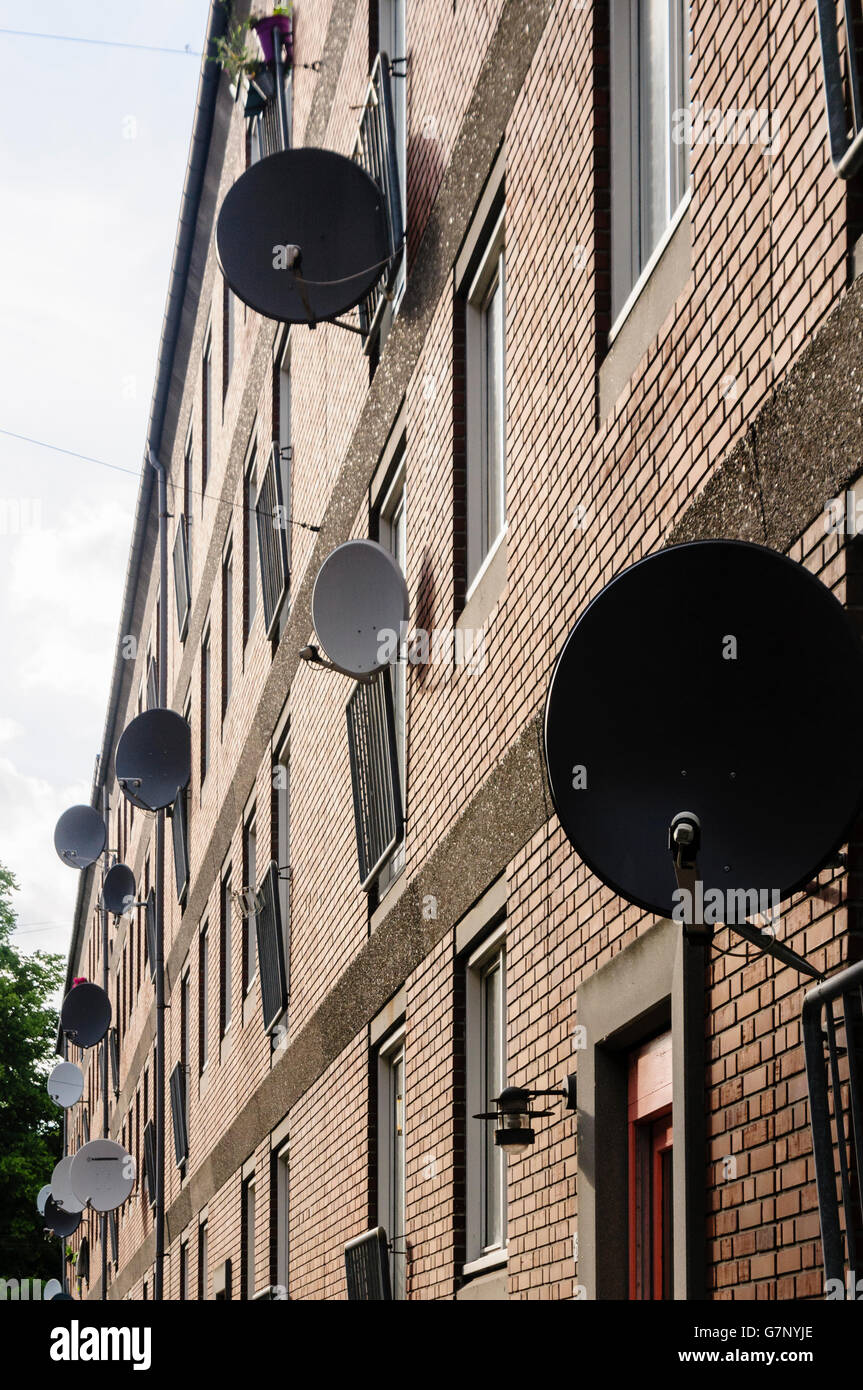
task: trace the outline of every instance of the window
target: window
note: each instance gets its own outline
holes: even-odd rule
[[[184,1301],[188,1299],[188,1242],[184,1241],[180,1243],[179,1258],[179,1300]]]
[[[282,926],[286,985],[289,991],[290,973],[290,908],[291,904],[290,851],[290,750],[287,741],[279,753],[276,774],[275,798],[276,802],[277,849],[279,903]]]
[[[253,910],[253,898],[257,885],[257,849],[256,820],[253,812],[245,827],[243,842],[243,886],[245,890],[243,901],[243,987],[244,995],[250,989],[257,971],[257,948],[255,914]]]
[[[291,565],[292,545],[292,529],[290,522],[292,503],[291,491],[292,483],[291,409],[292,405],[290,341],[289,338],[278,372],[278,434],[281,480],[282,504],[284,509],[285,531],[289,574]],[[290,609],[287,597],[282,606],[278,634],[280,638],[288,619]]]
[[[223,402],[226,395],[233,366],[235,329],[235,298],[227,283],[223,281]]]
[[[618,320],[627,307],[634,288],[663,240],[689,185],[687,142],[681,140],[674,114],[688,105],[688,5],[685,0],[612,0],[611,20],[612,311],[612,320]]]
[[[276,1211],[275,1232],[275,1282],[286,1290],[289,1286],[289,1182],[290,1172],[288,1147],[284,1146],[278,1153],[275,1160]]]
[[[393,1298],[404,1299],[406,1282],[405,1183],[405,1103],[404,1028],[401,1029],[381,1047],[378,1057],[378,1224],[385,1228],[391,1247],[391,1275]]]
[[[230,1026],[232,1014],[232,917],[231,882],[231,871],[230,866],[226,871],[221,884],[221,938],[220,961],[220,1032],[223,1037]]]
[[[673,1300],[673,1202],[672,1049],[671,1032],[667,1031],[629,1054],[627,1095],[629,1242],[629,1293],[632,1300]]]
[[[202,929],[200,938],[199,979],[199,1066],[202,1073],[206,1067],[209,1057],[209,940],[208,927],[206,923]]]
[[[244,1183],[243,1200],[243,1233],[244,1251],[243,1274],[243,1296],[248,1300],[254,1299],[256,1280],[255,1268],[256,1250],[255,1230],[256,1210],[256,1188],[254,1174]]]
[[[187,434],[184,452],[183,490],[183,515],[188,519],[191,514],[191,483],[194,453],[193,430],[191,425]]]
[[[212,444],[212,329],[208,327],[202,362],[202,423],[201,454],[201,507],[203,511]]]
[[[407,201],[406,168],[407,162],[407,91],[406,0],[378,0],[378,50],[386,54],[391,64],[391,86],[397,162],[402,208],[402,222],[406,225]],[[404,291],[406,276],[406,257],[402,255],[398,276],[393,291],[393,303],[396,310]]]
[[[208,1291],[208,1240],[207,1221],[203,1220],[199,1226],[198,1233],[198,1301],[206,1300]]]
[[[472,1118],[476,1113],[494,1111],[494,1101],[506,1084],[506,1048],[505,949],[504,928],[503,924],[469,959],[467,977],[467,1028],[466,1051],[468,1132],[467,1157],[467,1265],[477,1261],[492,1263],[506,1254],[506,1172],[503,1152],[494,1142],[494,1124]]]
[[[232,685],[233,649],[233,552],[230,545],[223,561],[222,578],[222,709],[223,718],[230,698]]]
[[[185,1127],[187,1138],[190,1132],[190,1089],[189,1080],[191,1064],[191,984],[190,973],[188,968],[181,979],[181,1018],[180,1061],[182,1069],[184,1090],[184,1111]]]
[[[203,636],[201,650],[201,730],[200,734],[201,784],[205,781],[210,761],[210,723],[211,701],[211,662],[210,633],[209,628]]]
[[[245,478],[244,494],[245,512],[244,541],[245,599],[244,610],[244,644],[247,639],[255,617],[257,598],[257,535],[256,512],[257,487],[256,476],[256,447],[253,447]]]
[[[482,262],[467,292],[465,349],[466,355],[467,422],[467,582],[470,589],[505,529],[505,324],[504,217],[501,213],[487,246]]]
[[[404,574],[407,566],[406,535],[404,437],[398,447],[395,478],[385,497],[380,510],[379,531],[380,542],[394,557]],[[406,659],[400,659],[391,667],[396,744],[403,813],[405,807],[406,777]],[[405,856],[404,833],[381,872],[378,882],[378,892],[381,897],[404,869]]]

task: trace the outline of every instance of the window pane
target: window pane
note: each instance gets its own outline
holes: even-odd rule
[[[483,1099],[483,1110],[494,1110],[493,1098],[499,1096],[504,1083],[502,1060],[502,962],[500,957],[487,969],[483,984],[483,1065],[485,1093]],[[485,1247],[499,1246],[503,1240],[502,1219],[502,1202],[503,1180],[502,1153],[494,1143],[494,1124],[484,1124],[484,1188],[483,1243]]]
[[[257,967],[257,953],[255,916],[253,913],[245,918],[246,927],[245,936],[246,946],[245,977],[247,986],[253,980]],[[246,887],[254,892],[257,886],[256,873],[256,827],[254,822],[247,827],[245,856],[246,864]],[[244,911],[248,911],[250,901],[248,898],[244,906]]]
[[[257,597],[257,559],[256,496],[255,472],[253,468],[248,475],[246,491],[247,545],[247,584],[248,606],[248,629],[250,630],[255,616]]]
[[[400,1053],[391,1063],[391,1116],[392,1190],[390,1239],[394,1242],[394,1297],[402,1300],[405,1296],[405,1144],[404,1121],[404,1054]]]
[[[504,517],[503,492],[503,479],[504,339],[504,298],[501,256],[495,283],[486,303],[484,314],[483,340],[484,350],[483,374],[484,399],[483,500],[484,519],[483,532],[483,554],[487,553],[502,528]]]
[[[255,1291],[255,1184],[251,1182],[247,1184],[246,1217],[246,1253],[247,1257],[246,1272],[246,1293],[248,1298],[252,1298]]]
[[[232,911],[230,879],[226,879],[223,884],[222,922],[223,926],[222,959],[222,1024],[223,1032],[227,1030],[231,1020],[232,941]]]
[[[662,235],[669,218],[670,105],[669,98],[669,0],[642,0],[639,9],[640,145],[641,262],[645,263]]]

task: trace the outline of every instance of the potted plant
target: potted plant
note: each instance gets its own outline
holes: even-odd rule
[[[231,92],[236,100],[246,78],[257,71],[260,66],[260,60],[254,57],[249,48],[250,20],[235,21],[228,29],[225,34],[214,40],[215,52],[209,60],[218,63],[229,76]]]
[[[275,6],[272,15],[253,20],[252,24],[257,34],[265,62],[272,63],[275,58],[275,45],[278,41],[284,44],[286,52],[286,65],[291,66],[293,62],[292,4],[281,6]]]

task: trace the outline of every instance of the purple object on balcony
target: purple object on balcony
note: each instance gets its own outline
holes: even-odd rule
[[[288,66],[293,65],[292,15],[272,15],[253,22],[262,50],[265,62],[270,64],[275,59],[275,43],[278,35],[285,46],[285,61]]]

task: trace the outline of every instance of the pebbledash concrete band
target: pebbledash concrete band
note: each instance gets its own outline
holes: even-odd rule
[[[409,0],[297,0],[289,15],[211,5],[101,745],[87,807],[69,808],[55,847],[79,877],[58,1056],[80,1070],[81,1098],[65,1108],[64,1168],[42,1176],[46,1223],[71,1247],[64,1278],[74,1298],[121,1300],[859,1300],[852,1239],[861,1217],[860,1052],[863,551],[844,505],[863,479],[859,434],[863,210],[855,181],[863,145],[814,7],[521,1],[433,6]]]

